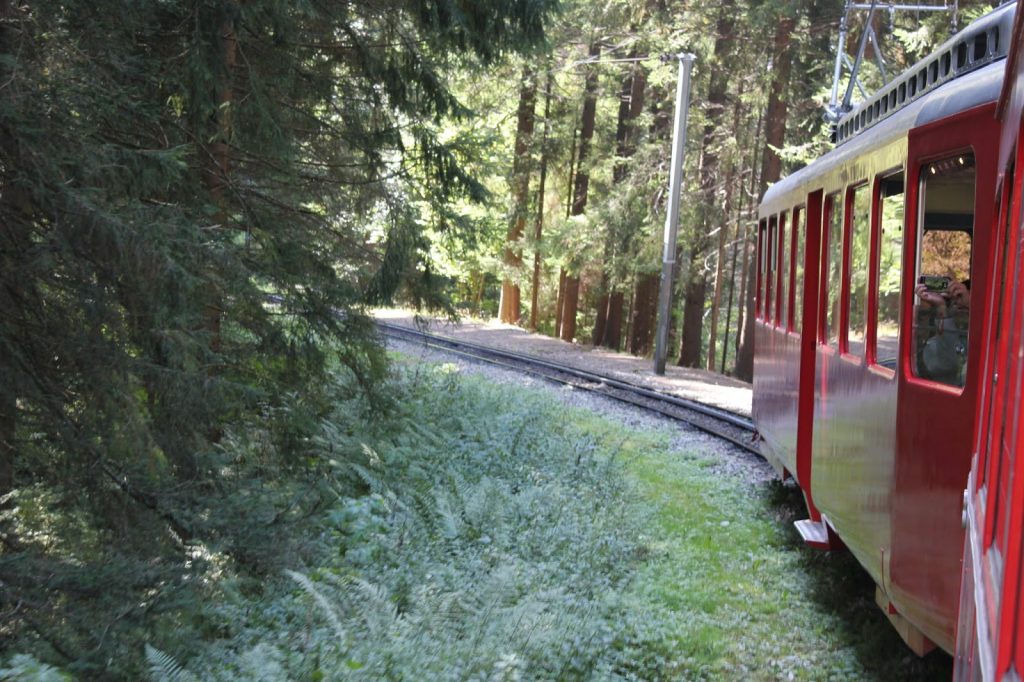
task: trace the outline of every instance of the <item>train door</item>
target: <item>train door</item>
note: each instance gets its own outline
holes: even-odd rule
[[[895,477],[891,523],[892,549],[883,566],[884,585],[896,609],[912,620],[931,641],[952,652],[958,596],[963,533],[961,519],[963,486],[969,472],[984,332],[980,314],[972,316],[971,311],[981,309],[990,286],[990,231],[998,138],[991,104],[911,131],[908,142],[907,192],[898,390]],[[922,639],[916,648],[926,649],[930,644]]]

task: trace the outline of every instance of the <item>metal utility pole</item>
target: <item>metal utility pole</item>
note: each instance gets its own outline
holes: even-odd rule
[[[687,134],[688,112],[691,90],[691,75],[695,54],[681,53],[676,56],[679,62],[679,71],[675,107],[675,121],[669,187],[668,209],[664,235],[663,264],[659,297],[655,343],[654,370],[657,375],[665,375],[669,325],[671,316],[672,279],[676,248],[683,164]]]
[[[830,98],[824,117],[833,126],[847,113],[853,109],[852,98],[854,87],[860,90],[862,97],[866,99],[868,95],[859,78],[859,72],[864,59],[867,46],[871,45],[875,61],[884,82],[889,81],[879,38],[872,25],[876,11],[888,11],[891,27],[897,12],[947,12],[951,14],[951,25],[954,33],[957,22],[959,0],[942,0],[941,4],[933,4],[925,0],[918,2],[901,2],[897,0],[870,0],[866,1],[846,0],[838,37]],[[851,61],[846,53],[846,44],[852,14],[866,12],[863,31],[855,60]],[[844,64],[850,72],[849,80],[842,102],[838,99]]]

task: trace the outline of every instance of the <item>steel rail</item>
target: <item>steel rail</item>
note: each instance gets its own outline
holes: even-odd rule
[[[760,452],[755,443],[756,429],[752,421],[740,415],[691,400],[653,390],[586,371],[521,354],[492,348],[403,326],[377,321],[378,326],[386,336],[407,340],[411,337],[427,346],[521,372],[525,371],[549,381],[585,390],[660,414],[730,442],[736,446],[760,456]],[[666,404],[678,409],[690,411],[729,425],[751,435],[749,439],[740,438],[683,416],[679,412],[664,408],[660,404]],[[581,379],[598,385],[594,387],[557,377],[547,373],[529,369],[531,366]],[[601,389],[603,386],[623,393],[618,394]],[[495,357],[516,363],[502,362]]]

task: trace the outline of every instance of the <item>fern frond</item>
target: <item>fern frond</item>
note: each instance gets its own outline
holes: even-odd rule
[[[145,655],[149,668],[150,676],[153,682],[198,682],[198,678],[190,673],[170,655],[146,643],[145,648]]]
[[[306,575],[292,570],[285,570],[285,574],[299,584],[307,594],[311,596],[329,622],[337,638],[343,642],[347,641],[347,632],[332,604]]]

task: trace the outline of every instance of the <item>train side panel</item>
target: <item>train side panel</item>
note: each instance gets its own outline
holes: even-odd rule
[[[933,641],[948,651],[953,651],[963,542],[961,517],[964,485],[969,472],[985,329],[978,315],[974,315],[967,333],[965,374],[959,387],[924,377],[912,368],[922,349],[914,347],[916,271],[920,255],[915,247],[923,238],[931,213],[926,212],[924,190],[937,167],[948,162],[958,163],[973,156],[975,166],[970,275],[970,310],[982,311],[987,292],[991,290],[991,229],[998,136],[994,116],[994,103],[967,111],[910,132],[907,207],[908,242],[904,260],[904,316],[901,338],[894,501],[892,520],[893,551],[886,590],[892,603]]]

